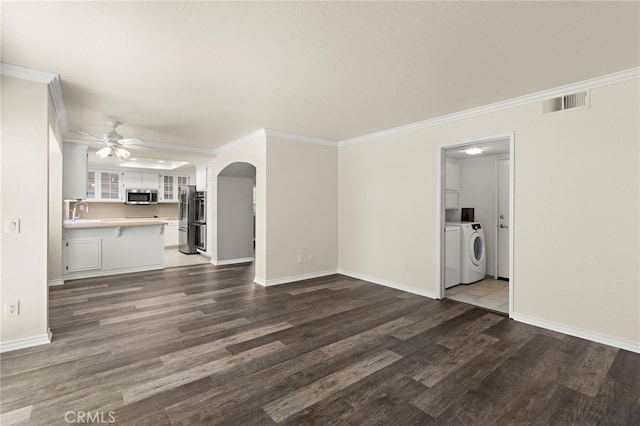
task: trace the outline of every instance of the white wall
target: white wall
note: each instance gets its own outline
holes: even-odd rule
[[[211,163],[213,182],[209,187],[210,211],[209,221],[217,225],[211,227],[211,251],[213,263],[224,260],[221,256],[225,256],[218,243],[218,235],[220,231],[218,189],[219,173],[230,164],[237,162],[245,162],[256,166],[256,242],[255,253],[256,283],[268,285],[336,272],[338,259],[337,228],[337,148],[329,146],[307,143],[268,135],[262,130],[243,138],[242,143],[233,143],[234,148],[219,153]],[[298,255],[303,255],[303,262],[298,264]],[[314,260],[309,262],[309,254],[313,254]]]
[[[255,281],[264,284],[267,278],[266,265],[267,261],[266,238],[267,240],[266,225],[267,204],[266,197],[267,169],[266,164],[266,135],[262,132],[258,132],[254,135],[248,135],[247,141],[231,149],[217,154],[216,158],[209,163],[209,168],[212,180],[208,190],[208,207],[209,211],[207,222],[209,235],[208,240],[211,255],[212,263],[216,263],[218,258],[217,235],[218,221],[217,208],[217,181],[219,173],[230,164],[237,162],[244,162],[249,163],[256,167],[256,236],[255,259]]]
[[[253,193],[254,179],[224,176],[218,176],[217,181],[218,188],[217,195],[218,216],[217,241],[217,261],[252,258],[254,257],[253,242]]]
[[[435,295],[439,275],[438,171],[440,146],[515,132],[514,297],[513,316],[604,336],[629,347],[640,344],[640,226],[639,222],[640,180],[638,163],[640,134],[639,81],[635,79],[591,90],[591,108],[542,115],[540,103],[527,104],[448,123],[345,146],[339,149],[339,227],[340,269],[402,286],[418,293]],[[402,271],[401,262],[408,262],[408,272]]]
[[[49,147],[48,100],[49,92],[46,84],[29,81],[2,75],[1,79],[2,115],[1,171],[0,220],[3,230],[0,234],[0,281],[2,306],[9,300],[20,300],[20,315],[16,317],[0,317],[0,341],[4,350],[19,342],[42,343],[47,342],[47,314],[48,292],[47,278],[48,248],[48,163]],[[4,233],[4,223],[10,218],[20,218],[20,234]],[[29,190],[29,196],[25,196],[25,190]]]
[[[496,246],[495,229],[496,175],[496,156],[487,156],[483,157],[460,160],[460,207],[474,207],[475,222],[480,222],[483,226],[485,235],[487,268],[486,275],[495,275],[495,250]]]
[[[268,136],[267,141],[267,204],[267,227],[268,231],[267,254],[267,284],[336,272],[338,260],[337,227],[337,148],[333,147]],[[303,255],[303,263],[298,263],[298,255]],[[315,256],[313,261],[308,261],[311,253]]]
[[[48,280],[50,285],[59,285],[63,283],[62,278],[63,273],[62,268],[62,234],[63,212],[63,193],[62,189],[63,167],[63,162],[61,146],[59,139],[52,128],[50,128],[49,135],[49,174],[48,215]]]
[[[48,279],[49,285],[63,284],[62,247],[62,227],[64,210],[63,193],[63,151],[62,134],[56,113],[52,97],[49,92],[47,101],[49,130],[48,136],[49,154],[49,180],[48,184],[49,190],[48,209],[49,213],[48,232]]]

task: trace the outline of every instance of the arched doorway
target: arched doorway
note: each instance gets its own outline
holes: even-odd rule
[[[255,205],[256,167],[250,163],[242,162],[234,162],[227,166],[218,173],[217,179],[217,227],[216,238],[217,242],[216,265],[223,265],[250,262],[255,260],[255,240],[256,236],[255,227]]]

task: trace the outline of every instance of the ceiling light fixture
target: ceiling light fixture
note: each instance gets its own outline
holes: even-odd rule
[[[474,148],[466,149],[465,152],[466,154],[471,155],[475,155],[479,154],[483,152],[483,149],[475,147]]]
[[[115,155],[118,159],[123,160],[127,160],[130,156],[130,152],[123,148],[114,145],[110,145],[101,149],[96,152],[96,154],[99,158],[104,159]]]
[[[117,147],[114,149],[116,154],[119,159],[124,160],[128,159],[130,156],[131,155],[129,151],[128,151],[123,148]]]

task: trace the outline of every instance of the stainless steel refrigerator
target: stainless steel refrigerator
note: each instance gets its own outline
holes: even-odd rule
[[[195,230],[196,214],[195,202],[196,188],[194,185],[179,187],[179,225],[178,229],[179,243],[179,252],[186,254],[196,254],[198,253],[196,245],[196,228]]]

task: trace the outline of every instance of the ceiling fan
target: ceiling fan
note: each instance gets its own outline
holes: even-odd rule
[[[102,137],[101,137],[80,131],[78,133],[91,137],[100,141],[99,143],[103,143],[107,146],[95,152],[97,156],[102,159],[109,157],[115,156],[121,160],[125,160],[129,158],[131,153],[123,147],[129,147],[135,145],[145,145],[142,140],[135,138],[125,138],[116,131],[116,129],[121,123],[118,121],[113,120],[108,122],[112,129],[108,133],[104,133]]]

